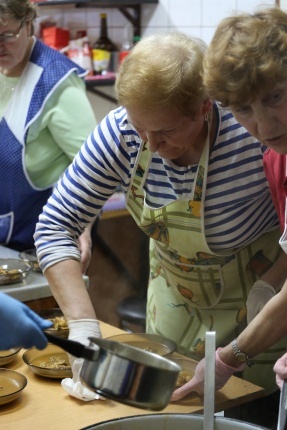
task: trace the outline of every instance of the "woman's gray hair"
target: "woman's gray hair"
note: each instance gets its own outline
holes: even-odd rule
[[[0,23],[5,24],[8,19],[13,19],[17,21],[31,21],[32,25],[32,35],[34,31],[33,22],[37,16],[36,7],[33,3],[28,0],[0,0]]]

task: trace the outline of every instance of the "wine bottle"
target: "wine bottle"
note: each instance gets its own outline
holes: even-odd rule
[[[107,21],[107,13],[101,13],[100,16],[101,21],[100,24],[100,37],[96,41],[93,46],[92,53],[94,74],[102,74],[102,75],[106,74],[109,69],[110,65],[112,52],[117,51],[117,48],[114,43],[110,40],[108,36]]]

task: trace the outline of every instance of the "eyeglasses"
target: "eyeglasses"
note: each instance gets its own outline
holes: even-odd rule
[[[6,43],[13,42],[19,39],[21,30],[25,22],[23,19],[22,21],[17,34],[13,33],[4,33],[0,35],[0,43]]]

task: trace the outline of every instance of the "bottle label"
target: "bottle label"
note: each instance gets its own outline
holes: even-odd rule
[[[93,68],[95,72],[100,72],[107,71],[108,69],[111,56],[111,52],[105,50],[99,49],[94,49],[92,50]]]

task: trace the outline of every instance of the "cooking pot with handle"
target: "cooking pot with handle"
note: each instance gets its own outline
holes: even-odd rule
[[[77,357],[84,358],[84,360],[80,374],[81,381],[90,389],[107,398],[136,407],[155,411],[163,409],[169,402],[177,380],[181,367],[172,361],[166,358],[145,350],[139,349],[130,345],[108,340],[91,337],[89,348],[77,342],[45,333],[46,337],[50,342],[59,346],[69,353]]]

